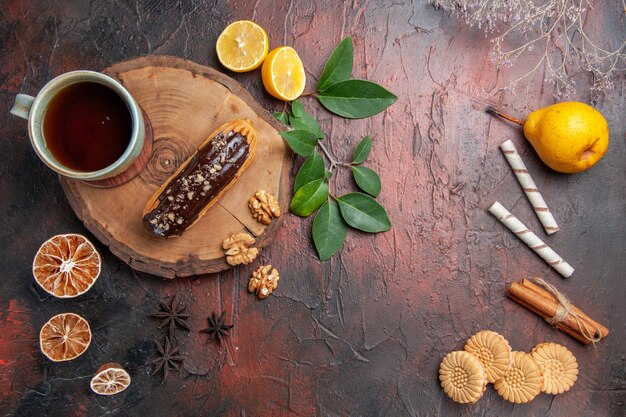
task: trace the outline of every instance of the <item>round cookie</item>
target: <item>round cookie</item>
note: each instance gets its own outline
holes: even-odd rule
[[[530,354],[517,351],[513,351],[513,362],[511,367],[500,380],[495,381],[494,386],[498,393],[506,400],[513,403],[525,403],[530,401],[540,393],[543,382],[543,378],[541,370]]]
[[[578,371],[578,365],[575,357],[569,350],[560,344],[552,343],[541,343],[533,348],[530,354],[543,372],[543,383],[540,391],[550,394],[561,394],[569,390],[574,384],[577,379]]]
[[[506,339],[501,335],[493,331],[487,330],[483,330],[473,335],[466,343],[464,350],[476,356],[480,361],[484,368],[488,382],[492,383],[504,376],[511,366],[513,359],[512,349]]]
[[[475,403],[481,398],[485,390],[487,382],[483,366],[477,357],[465,351],[453,351],[444,357],[440,365],[439,376],[442,388],[451,399],[459,403]]]

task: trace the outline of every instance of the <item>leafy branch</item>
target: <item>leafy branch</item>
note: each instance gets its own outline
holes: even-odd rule
[[[371,136],[365,136],[354,149],[352,162],[337,161],[331,154],[324,143],[324,134],[317,120],[307,112],[299,100],[291,102],[290,111],[273,113],[277,119],[293,129],[280,132],[294,153],[306,159],[300,168],[294,181],[294,194],[289,207],[291,212],[299,216],[307,217],[317,212],[312,225],[312,233],[315,246],[321,260],[326,260],[333,256],[343,245],[349,227],[369,233],[384,232],[392,227],[385,209],[375,199],[381,192],[381,179],[375,171],[362,165],[368,159],[372,146]],[[326,109],[344,118],[366,118],[384,110],[396,101],[397,97],[381,86],[370,81],[350,79],[353,65],[353,43],[351,37],[346,37],[338,45],[327,62],[318,83],[317,92],[313,94]],[[354,179],[361,192],[353,192],[337,197],[331,193],[328,182],[334,171],[340,168],[350,169]]]

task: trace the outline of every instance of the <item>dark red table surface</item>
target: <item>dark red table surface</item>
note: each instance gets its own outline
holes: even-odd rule
[[[483,113],[485,103],[494,103],[518,117],[554,102],[550,85],[532,84],[512,95],[499,90],[524,72],[521,65],[498,71],[488,55],[490,44],[481,31],[468,29],[460,22],[422,2],[350,1],[289,2],[209,1],[83,1],[3,0],[0,4],[0,93],[4,117],[0,122],[0,232],[2,248],[0,306],[0,414],[22,416],[142,415],[307,416],[624,416],[626,382],[625,321],[626,221],[624,79],[615,79],[616,88],[597,106],[610,123],[611,140],[607,156],[591,170],[573,176],[547,170],[518,130]],[[343,248],[331,261],[319,263],[312,245],[309,220],[287,214],[275,240],[262,255],[281,271],[280,286],[268,300],[260,301],[246,291],[251,266],[218,274],[171,281],[135,272],[98,243],[103,259],[103,274],[90,292],[72,301],[46,297],[33,287],[32,259],[41,242],[55,234],[73,232],[89,234],[68,205],[56,176],[38,160],[28,141],[25,121],[7,115],[16,93],[35,94],[50,78],[73,69],[101,70],[118,61],[147,54],[180,56],[204,65],[219,67],[213,46],[219,33],[230,21],[253,18],[268,31],[271,46],[291,45],[300,53],[308,75],[307,90],[312,90],[330,52],[343,36],[351,34],[355,42],[354,76],[380,82],[400,97],[385,113],[366,120],[347,121],[324,112],[313,98],[303,100],[330,137],[330,149],[341,161],[350,158],[352,148],[363,135],[371,134],[375,143],[368,165],[382,173],[383,191],[380,197],[395,227],[387,233],[372,235],[350,232]],[[532,403],[516,406],[501,399],[491,386],[475,406],[454,404],[440,389],[436,371],[445,353],[461,348],[467,338],[480,329],[492,329],[504,335],[516,350],[528,351],[538,342],[553,341],[566,345],[577,358],[581,369],[576,385],[564,396],[539,395]],[[497,198],[541,236],[546,236],[497,146],[506,139],[514,140],[562,229],[545,240],[577,270],[571,278],[564,280],[485,211]],[[508,282],[541,275],[568,295],[573,302],[612,331],[594,350],[559,332],[504,296]],[[150,314],[157,309],[158,300],[176,294],[191,309],[190,332],[178,335],[185,361],[180,373],[163,382],[146,363],[155,357],[154,339],[162,336]],[[38,350],[38,329],[54,314],[68,311],[80,313],[92,324],[93,342],[87,353],[72,362],[51,363]],[[114,397],[99,397],[89,391],[89,380],[100,364],[113,360],[128,368],[134,381],[127,391]],[[602,23],[590,28],[594,35],[618,45],[624,37],[621,2],[595,2]],[[220,348],[199,332],[212,312],[223,310],[234,326],[230,340]],[[281,109],[284,105],[266,94],[258,71],[234,75],[268,111]],[[337,194],[355,189],[347,171],[330,180]],[[583,81],[572,99],[587,100]]]

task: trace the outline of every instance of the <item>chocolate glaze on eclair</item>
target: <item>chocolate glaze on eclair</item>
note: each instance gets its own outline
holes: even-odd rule
[[[237,120],[221,127],[199,147],[197,151],[177,170],[149,201],[144,210],[143,224],[145,228],[157,236],[162,237],[178,236],[200,219],[208,209],[235,181],[250,163],[256,147],[256,138],[249,121]]]

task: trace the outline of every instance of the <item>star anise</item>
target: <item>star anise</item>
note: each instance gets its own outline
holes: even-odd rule
[[[229,331],[233,328],[233,325],[229,325],[225,324],[225,312],[224,310],[219,318],[215,312],[213,312],[211,317],[208,318],[209,327],[205,329],[201,330],[201,332],[208,333],[210,336],[210,340],[213,341],[217,340],[220,344],[229,335]]]
[[[158,358],[149,363],[156,365],[152,375],[154,375],[162,369],[164,373],[164,381],[166,380],[170,369],[180,370],[180,366],[177,362],[183,362],[183,357],[179,355],[179,346],[175,345],[171,343],[169,337],[166,336],[163,344],[161,344],[157,341],[154,342],[158,350]]]
[[[181,304],[180,304],[175,294],[171,300],[169,305],[162,300],[160,302],[160,311],[153,314],[153,317],[161,319],[162,323],[157,327],[160,329],[168,325],[168,333],[169,337],[173,337],[177,325],[183,329],[189,330],[189,327],[186,321],[191,315],[185,313],[187,307]]]

